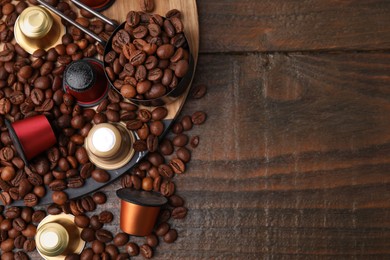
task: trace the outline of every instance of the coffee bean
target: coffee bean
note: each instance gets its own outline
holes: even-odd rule
[[[200,125],[204,123],[207,117],[207,115],[202,111],[198,111],[194,113],[191,117],[192,123],[196,125]]]
[[[120,120],[120,116],[118,112],[110,109],[106,112],[106,114],[108,121],[113,122],[119,122]]]
[[[140,4],[140,7],[143,12],[152,12],[154,9],[154,0],[139,0]]]
[[[21,231],[24,230],[27,226],[26,222],[20,217],[19,217],[15,219],[14,219],[12,223],[14,229],[19,230],[17,231]]]
[[[105,224],[110,223],[112,222],[114,217],[112,213],[108,211],[103,211],[98,215],[98,219],[100,223]]]
[[[78,201],[81,201],[82,209],[84,209],[86,211],[90,212],[95,210],[96,208],[96,204],[93,200],[91,196],[87,196]]]
[[[172,169],[169,165],[165,164],[162,164],[158,166],[158,170],[160,175],[163,177],[168,178],[172,178],[174,173]]]
[[[100,241],[104,243],[107,243],[113,240],[113,236],[111,232],[107,230],[104,229],[100,229],[95,232],[95,234],[96,238]]]
[[[164,236],[170,229],[170,227],[168,223],[166,222],[162,222],[164,223],[159,224],[155,230],[155,234],[158,236]]]
[[[24,196],[24,205],[29,207],[33,207],[37,205],[38,204],[38,200],[39,200],[36,194],[32,193],[30,193]]]
[[[189,150],[185,147],[180,147],[176,152],[177,157],[183,161],[185,163],[189,162],[191,158],[191,154],[190,150]]]
[[[172,218],[177,219],[182,219],[186,217],[188,209],[184,207],[177,207],[173,209],[172,214]]]
[[[154,136],[156,135],[151,134],[149,135],[148,136],[146,141],[147,149],[151,152],[155,152],[157,150],[158,146],[158,137]]]
[[[94,253],[92,249],[91,248],[87,248],[83,250],[80,256],[80,260],[88,260],[93,259]]]
[[[20,217],[21,213],[21,208],[13,206],[8,208],[7,208],[4,214],[6,218],[11,219],[15,219],[19,217]]]
[[[32,216],[32,222],[37,224],[38,223],[42,221],[46,216],[46,215],[45,211],[41,210],[38,210],[34,212]]]
[[[174,194],[175,190],[175,186],[173,182],[166,180],[161,183],[160,192],[162,195],[168,197]]]
[[[92,172],[94,169],[95,168],[93,164],[89,162],[89,163],[84,164],[81,168],[80,172],[80,176],[84,179],[89,179],[87,178],[91,177]]]
[[[23,249],[23,246],[26,240],[27,240],[26,237],[22,236],[24,235],[21,235],[17,236],[14,240],[14,244],[15,248],[19,249]]]
[[[35,250],[35,240],[31,240],[29,239],[25,241],[23,246],[23,250],[26,252],[31,252]]]
[[[79,255],[75,253],[70,253],[72,254],[68,254],[65,258],[65,260],[79,260],[80,258],[80,256]]]
[[[181,159],[177,158],[175,158],[171,160],[169,164],[173,170],[176,174],[180,174],[184,173],[186,168],[184,163]]]
[[[78,116],[74,116],[71,120],[71,126],[76,129],[81,129],[85,124],[85,120],[84,116],[80,115],[76,115]]]
[[[164,107],[159,107],[155,108],[152,112],[152,118],[153,120],[158,121],[163,119],[167,116],[168,112],[168,110]]]
[[[187,131],[191,129],[192,129],[193,125],[192,118],[189,116],[184,116],[181,121],[182,127],[183,125],[183,130],[186,131]]]
[[[139,253],[139,249],[138,245],[132,242],[128,242],[130,243],[126,244],[126,249],[125,249],[128,255],[133,256],[137,256]]]
[[[165,127],[164,126],[164,125],[162,121],[154,121],[152,122],[151,122],[149,127],[150,131],[150,133],[155,135],[156,136],[160,136],[163,132]]]
[[[121,233],[116,234],[113,240],[113,241],[115,245],[116,246],[121,247],[119,246],[124,246],[128,241],[129,239],[129,235],[125,233],[121,232]]]
[[[16,175],[15,169],[13,167],[7,166],[5,167],[4,167],[1,173],[1,179],[5,181],[11,181]]]
[[[159,242],[158,238],[155,234],[151,234],[147,236],[146,237],[146,244],[147,244],[151,247],[155,247],[157,246]]]
[[[110,179],[110,174],[104,170],[100,169],[96,169],[92,171],[91,175],[93,179],[97,182],[103,183],[109,181]]]
[[[4,252],[9,252],[13,250],[14,248],[14,239],[10,238],[6,239],[5,241],[1,242],[1,246],[0,249]]]
[[[94,193],[92,197],[94,202],[99,205],[104,204],[107,200],[107,199],[106,195],[102,192],[98,192]]]
[[[207,92],[207,86],[203,84],[201,84],[193,87],[190,93],[190,96],[195,99],[199,99],[203,97],[204,97]]]
[[[158,166],[164,162],[164,157],[160,154],[156,152],[151,152],[153,153],[149,153],[147,158],[150,163],[155,166]]]
[[[151,259],[153,257],[153,253],[152,248],[147,244],[145,244],[140,247],[140,251],[142,256],[147,259]]]
[[[142,189],[146,191],[151,191],[153,188],[153,180],[152,178],[147,176],[148,177],[143,178],[142,181]]]
[[[188,142],[188,136],[184,134],[179,134],[177,135],[173,138],[172,143],[174,146],[181,147],[185,146]]]
[[[99,254],[103,253],[105,248],[105,244],[102,242],[98,240],[94,240],[92,243],[91,247],[95,254]]]
[[[107,118],[105,114],[101,113],[96,113],[94,117],[93,118],[93,122],[96,124],[105,123],[107,122]]]
[[[164,241],[167,243],[172,243],[177,240],[178,235],[176,230],[174,229],[170,229],[163,237]]]
[[[171,128],[173,133],[176,134],[180,134],[182,133],[184,129],[182,124],[181,122],[177,122],[173,124],[172,128]],[[191,126],[192,128],[192,124],[191,119],[190,117]]]
[[[115,245],[111,244],[110,245],[106,245],[105,252],[108,253],[110,259],[117,259],[118,255],[119,255],[119,251],[117,247]],[[127,253],[126,254],[127,256]]]
[[[82,239],[87,242],[91,242],[95,240],[95,230],[91,228],[87,228],[89,227],[83,229],[80,235],[81,239]]]
[[[157,192],[160,192],[160,189],[162,180],[161,176],[157,176],[159,177],[154,178],[153,183],[153,190]]]
[[[11,109],[11,103],[7,98],[4,98],[0,99],[0,114],[4,115],[9,113]]]

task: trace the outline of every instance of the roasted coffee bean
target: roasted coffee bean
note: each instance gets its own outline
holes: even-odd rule
[[[102,192],[97,192],[93,194],[92,198],[95,203],[100,205],[105,203],[107,200],[107,199],[106,195]]]
[[[173,209],[172,214],[172,218],[177,219],[182,219],[186,217],[188,209],[184,207],[177,207]]]
[[[159,151],[164,155],[171,155],[173,153],[174,149],[172,143],[169,139],[165,138],[160,142],[159,149]]]
[[[13,228],[19,231],[20,231],[24,230],[27,226],[26,222],[20,217],[15,219],[14,219],[12,223],[13,224]]]
[[[110,109],[106,111],[106,116],[108,120],[108,121],[113,122],[119,122],[120,120],[120,116],[118,112]]]
[[[106,244],[105,252],[108,253],[110,259],[117,259],[118,255],[119,255],[119,251],[117,247],[115,245],[111,244],[107,245]],[[127,253],[126,254],[127,256]]]
[[[36,194],[32,193],[30,193],[24,196],[24,205],[29,207],[33,207],[37,205],[38,204],[38,200],[39,200]]]
[[[16,175],[15,169],[13,167],[7,166],[5,167],[4,167],[1,173],[1,179],[5,181],[11,181]]]
[[[171,128],[173,133],[175,134],[179,134],[183,132],[184,128],[183,130],[183,126],[181,122],[177,122],[173,124],[172,128]],[[192,126],[192,121],[191,123],[191,128]]]
[[[150,133],[156,135],[154,136],[159,136],[163,133],[164,129],[164,125],[162,121],[155,121],[151,122],[149,126],[150,132]]]
[[[53,204],[52,204],[47,208],[47,212],[51,215],[57,215],[62,213],[62,210],[59,205]]]
[[[91,247],[95,254],[99,254],[103,253],[105,248],[105,244],[102,242],[98,240],[94,240],[92,243]]]
[[[23,249],[23,246],[26,240],[27,240],[26,237],[22,236],[24,235],[21,235],[17,236],[14,240],[14,244],[15,248],[19,249]]]
[[[88,218],[87,216],[83,214],[81,215],[75,216],[74,221],[74,222],[77,226],[81,228],[85,228],[89,226],[90,222],[89,216]]]
[[[151,112],[145,109],[140,109],[138,112],[138,118],[141,122],[145,123],[150,121],[152,117]]]
[[[84,116],[80,115],[78,115],[74,116],[71,120],[71,126],[76,129],[81,129],[85,124],[85,120]]]
[[[46,215],[45,211],[41,210],[39,210],[35,211],[32,215],[32,222],[36,224],[42,221],[46,216]]]
[[[139,253],[139,249],[138,245],[132,242],[128,242],[130,243],[126,244],[126,248],[125,249],[128,255],[133,256],[137,256]]]
[[[160,83],[155,83],[157,84],[153,84],[149,91],[145,93],[145,97],[148,99],[153,99],[161,97],[166,94],[167,91],[165,86],[164,86]]]
[[[11,105],[12,105],[8,98],[3,98],[1,99],[0,100],[0,114],[4,115],[9,113],[11,109]]]
[[[207,86],[203,84],[199,84],[201,85],[195,85],[197,86],[193,87],[190,93],[190,96],[195,99],[199,99],[203,97],[204,97],[207,92]]]
[[[140,247],[140,251],[142,256],[147,259],[151,259],[153,256],[153,251],[151,247],[147,244],[145,244]]]
[[[174,72],[176,77],[181,78],[185,76],[189,69],[189,65],[187,61],[185,60],[181,60],[176,63],[176,64]]]
[[[153,179],[150,177],[148,176],[142,179],[142,189],[146,191],[151,191],[153,188]]]
[[[97,215],[93,215],[95,216],[92,216],[90,220],[90,224],[93,229],[97,230],[101,228],[102,228],[103,225],[104,224],[99,221],[99,217]]]
[[[111,242],[113,240],[113,236],[111,232],[107,230],[103,229],[100,229],[95,232],[96,239],[97,239],[102,242],[105,243]]]
[[[190,116],[184,116],[181,121],[182,126],[184,131],[188,131],[188,130],[192,129],[193,125],[192,120]]]
[[[21,251],[17,251],[19,252],[15,252],[14,255],[14,259],[17,260],[27,260],[29,259],[28,255],[25,252]],[[19,2],[22,3],[24,2]]]
[[[137,176],[133,175],[131,175],[131,182],[134,188],[134,189],[139,190],[141,189],[142,183],[141,179]]]
[[[101,113],[96,113],[94,117],[93,118],[93,122],[96,124],[105,123],[107,122],[107,118],[105,114]]]
[[[139,13],[135,11],[132,11],[128,12],[126,19],[126,23],[131,27],[134,27],[138,25],[140,21],[140,17],[141,18]]]
[[[160,188],[160,193],[164,196],[168,197],[174,194],[175,190],[175,186],[173,182],[166,180],[162,182]]]
[[[152,12],[154,9],[154,0],[139,0],[140,4],[140,7],[143,12]]]
[[[1,242],[1,246],[0,248],[2,251],[3,252],[9,252],[13,250],[14,248],[14,239],[10,238],[6,239],[5,241]]]
[[[191,119],[192,123],[196,125],[200,125],[204,123],[207,117],[206,113],[205,113],[202,111],[198,111],[192,114]]]
[[[89,162],[89,163],[84,164],[81,168],[80,172],[80,176],[84,179],[89,179],[87,178],[91,177],[92,172],[94,169],[95,168],[93,164]]]
[[[61,191],[65,189],[66,189],[67,185],[66,181],[61,179],[57,179],[53,181],[49,184],[49,188],[53,191]],[[62,173],[64,173],[63,171]]]
[[[173,170],[176,174],[180,174],[184,173],[186,168],[185,169],[185,165],[184,163],[181,159],[177,158],[172,159],[169,163],[169,164]]]
[[[150,163],[155,166],[159,166],[160,164],[164,163],[164,157],[160,154],[156,152],[152,152],[150,153],[149,153],[147,158]]]
[[[68,178],[67,183],[67,187],[69,188],[73,188],[73,189],[82,187],[83,185],[84,187],[85,182],[83,178],[79,176],[75,176],[75,177]],[[77,173],[78,171],[74,169]]]
[[[107,171],[100,169],[96,169],[92,171],[91,175],[94,180],[98,182],[102,183],[106,182],[110,180],[110,175]]]
[[[187,145],[188,141],[188,136],[184,134],[179,134],[177,135],[173,138],[172,143],[174,146],[181,147],[185,147],[183,146]]]
[[[116,234],[113,240],[114,244],[118,247],[123,246],[127,243],[129,239],[129,235],[125,233],[121,232],[121,233]]]
[[[158,170],[160,175],[163,177],[168,178],[172,178],[174,174],[174,172],[170,166],[166,164],[162,164],[158,166]]]
[[[172,243],[177,240],[178,235],[176,230],[174,229],[170,229],[164,236],[163,238],[166,243]]]
[[[190,150],[189,150],[185,147],[180,147],[176,152],[177,157],[183,161],[185,163],[189,162],[191,158],[191,154]]]
[[[79,255],[75,253],[70,253],[72,254],[68,254],[65,258],[64,260],[79,260],[80,258],[80,256]]]
[[[87,248],[83,250],[80,256],[80,260],[89,260],[93,259],[94,253],[92,249],[91,248]]]
[[[153,152],[157,151],[158,147],[158,137],[152,134],[148,135],[148,136],[146,140],[146,143],[148,151]]]
[[[93,200],[91,196],[87,196],[83,198],[82,197],[81,202],[82,208],[86,211],[90,212],[95,210],[96,208],[96,204]]]
[[[8,208],[7,208],[4,215],[5,215],[6,218],[10,219],[14,219],[20,217],[21,213],[21,208],[13,206]]]
[[[158,238],[155,234],[151,234],[147,236],[146,237],[146,244],[147,244],[151,247],[155,247],[157,246],[159,242]]]
[[[136,27],[132,32],[133,37],[137,39],[140,39],[145,37],[148,33],[148,29],[144,26],[140,25],[141,26]]]
[[[162,222],[164,223],[159,224],[156,229],[155,232],[156,235],[159,236],[164,236],[170,229],[170,227],[168,223],[166,222]]]
[[[31,240],[29,239],[25,241],[23,246],[23,250],[26,252],[31,252],[35,250],[35,240]]]
[[[80,236],[83,240],[87,242],[91,242],[95,240],[95,230],[91,228],[88,227],[83,229]]]
[[[112,222],[114,217],[112,213],[108,211],[102,211],[98,216],[98,218],[99,222],[105,224],[110,223]]]

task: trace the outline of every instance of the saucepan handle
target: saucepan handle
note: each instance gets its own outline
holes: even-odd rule
[[[107,42],[90,30],[82,26],[68,17],[66,16],[61,12],[52,6],[47,3],[43,0],[37,0],[37,2],[45,7],[62,18],[63,19],[82,31],[90,36],[100,43],[102,45],[105,47]]]
[[[118,24],[117,24],[110,19],[98,12],[81,2],[80,2],[77,0],[69,0],[73,3],[79,7],[86,10],[103,21],[109,24],[115,28],[119,27],[118,26]]]

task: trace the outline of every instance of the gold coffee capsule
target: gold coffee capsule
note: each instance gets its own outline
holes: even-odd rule
[[[90,131],[86,139],[85,146],[90,160],[97,166],[106,170],[111,170],[120,168],[130,161],[134,153],[132,145],[135,139],[133,133],[126,128],[123,124],[115,124],[103,123],[94,126]]]
[[[57,16],[52,14],[50,11],[43,7],[39,6],[27,7],[24,11],[23,11],[15,22],[14,31],[15,38],[17,43],[28,52],[31,54],[36,50],[40,48],[46,50],[60,43],[62,35],[65,34],[65,29],[61,22],[60,18]]]
[[[80,254],[85,246],[85,242],[80,237],[82,229],[78,227],[74,224],[74,216],[69,214],[60,214],[58,215],[49,215],[41,221],[37,228],[37,233],[35,237],[36,247],[39,254],[46,260],[63,260],[69,254],[73,253]]]

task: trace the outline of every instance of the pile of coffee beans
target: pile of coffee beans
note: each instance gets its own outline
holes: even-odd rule
[[[170,92],[178,86],[180,79],[185,76],[189,69],[189,54],[187,42],[183,32],[184,28],[181,18],[181,14],[177,10],[169,13],[164,17],[157,14],[150,15],[145,13],[132,11],[128,13],[124,28],[118,31],[114,36],[112,40],[112,50],[107,53],[104,58],[107,74],[114,85],[125,98],[134,99],[147,100],[159,98]]]
[[[92,38],[73,26],[63,21],[68,31],[62,38],[62,43],[48,50],[38,49],[31,56],[18,44],[10,43],[14,40],[13,27],[18,16],[27,6],[39,4],[34,0],[1,0],[0,5],[0,41],[3,45],[0,56],[0,200],[3,205],[9,205],[16,200],[23,200],[25,207],[0,207],[0,239],[1,259],[29,259],[26,253],[35,250],[34,237],[37,225],[47,215],[44,209],[33,209],[50,188],[53,202],[46,210],[49,214],[69,213],[76,216],[76,224],[85,229],[83,236],[90,244],[81,256],[71,255],[66,259],[91,259],[91,255],[105,259],[123,259],[140,254],[146,258],[151,258],[160,238],[167,243],[175,242],[178,232],[169,225],[167,220],[184,218],[187,213],[183,198],[175,194],[174,176],[186,172],[186,164],[191,158],[191,150],[199,144],[199,137],[186,135],[193,126],[201,124],[206,120],[206,113],[199,111],[178,120],[172,128],[173,136],[161,137],[165,130],[163,122],[169,111],[164,107],[142,109],[124,100],[123,96],[127,98],[149,99],[161,96],[173,89],[188,69],[189,55],[178,10],[172,10],[163,17],[139,12],[129,12],[124,30],[116,35],[113,48],[114,52],[108,71],[120,92],[111,89],[106,99],[95,109],[80,107],[72,96],[62,91],[62,75],[67,65],[82,58],[104,54],[104,48]],[[106,203],[107,197],[100,192],[74,200],[69,200],[68,192],[84,186],[89,177],[102,184],[111,180],[109,172],[95,167],[89,160],[83,144],[93,124],[125,122],[127,128],[136,132],[139,138],[134,144],[135,151],[149,151],[149,155],[136,167],[122,177],[122,186],[149,191],[154,190],[169,198],[169,205],[160,213],[159,224],[151,235],[146,237],[143,245],[128,241],[130,237],[123,233],[113,234],[102,227],[112,221],[111,216],[119,214],[105,211],[89,216],[97,210],[97,206]],[[41,114],[45,115],[52,124],[57,136],[57,144],[41,155],[35,158],[27,166],[18,155],[5,125],[5,120],[13,122]],[[80,10],[81,18],[66,0],[46,0],[54,7],[107,40],[115,28],[105,24],[85,10]],[[154,9],[154,1],[141,1],[141,7],[146,13]],[[205,86],[201,85],[191,94],[195,98],[201,98],[206,92]],[[87,236],[92,229],[94,235]]]

